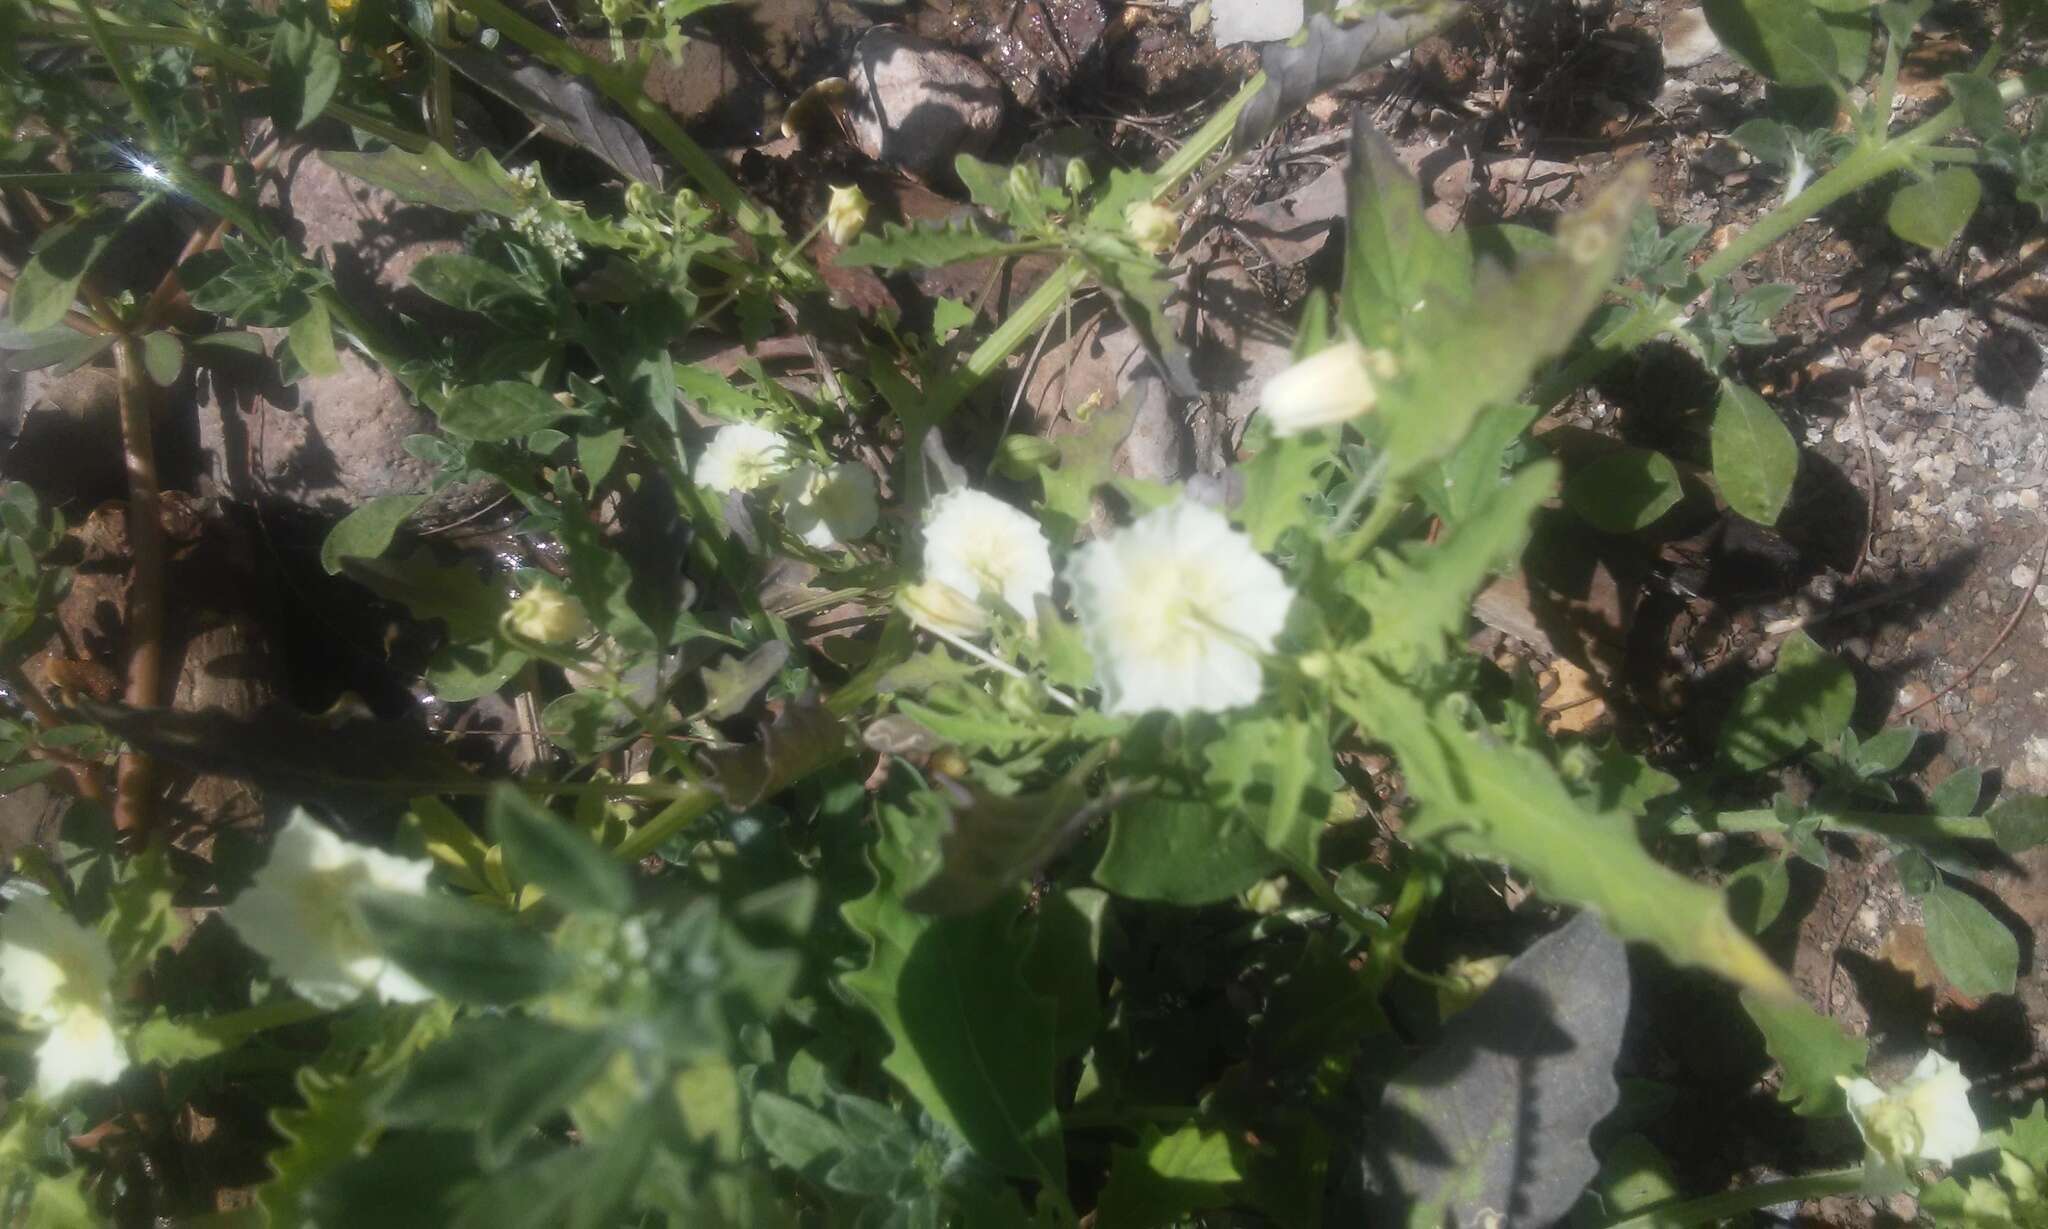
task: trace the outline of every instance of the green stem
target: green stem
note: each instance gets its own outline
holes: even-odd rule
[[[1828,831],[1910,839],[1967,840],[1990,840],[1995,839],[1987,819],[1970,817],[1914,815],[1859,811],[1821,812],[1821,829]],[[1708,832],[1741,833],[1776,832],[1786,828],[1771,808],[1713,814],[1705,821],[1686,815],[1673,820],[1665,830],[1672,835],[1698,835]]]
[[[1763,1207],[1851,1192],[1860,1189],[1864,1175],[1861,1166],[1778,1180],[1681,1203],[1660,1205],[1619,1220],[1607,1222],[1601,1229],[1676,1229],[1713,1222]]]
[[[114,41],[146,46],[175,46],[190,49],[235,75],[259,84],[266,84],[270,77],[267,67],[251,57],[210,40],[198,32],[167,27],[118,25],[106,27],[107,33]],[[329,102],[321,114],[412,152],[422,152],[430,143],[425,137],[398,127],[374,115],[340,102]],[[87,26],[74,23],[30,21],[19,24],[21,38],[89,39],[93,36]]]
[[[717,162],[682,129],[675,119],[641,89],[638,77],[585,54],[495,0],[452,0],[458,5],[560,71],[589,78],[605,95],[628,112],[671,155],[701,190],[750,234],[773,235],[781,233],[779,218],[755,205]]]
[[[144,125],[153,151],[159,156],[167,156],[171,151],[158,117],[130,71],[125,59],[111,37],[107,26],[99,14],[96,0],[81,0],[80,11],[90,36],[106,59],[120,87]]]
[[[620,859],[629,862],[637,861],[658,849],[670,839],[697,821],[717,804],[718,796],[709,787],[695,784],[684,787],[685,791],[633,832],[615,851]]]
[[[1928,156],[1932,145],[1964,123],[1960,107],[1953,104],[1902,136],[1860,148],[1796,196],[1781,205],[1702,264],[1695,272],[1692,286],[1709,286],[1736,270],[1821,211],[1879,179]],[[1667,297],[1637,308],[1581,356],[1540,385],[1529,402],[1546,409],[1558,403],[1633,350],[1671,327],[1684,313],[1687,303]],[[2022,78],[2000,83],[2001,98],[2008,106],[2029,92]]]

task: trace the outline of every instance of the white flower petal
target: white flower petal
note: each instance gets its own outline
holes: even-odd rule
[[[1377,399],[1372,356],[1357,342],[1345,340],[1301,360],[1267,381],[1261,391],[1260,406],[1277,436],[1286,437],[1349,420],[1373,409]]]
[[[960,489],[943,494],[932,502],[925,527],[924,572],[927,580],[936,580],[976,599],[998,597],[1027,621],[1035,618],[1036,598],[1050,594],[1054,577],[1049,545],[1040,526],[1030,515],[978,490]]]
[[[777,477],[789,464],[787,444],[780,435],[754,424],[740,423],[719,428],[698,459],[693,476],[698,485],[714,491],[750,491]]]
[[[1261,655],[1272,651],[1294,599],[1280,572],[1212,507],[1185,500],[1148,514],[1131,526],[1080,550],[1069,572],[1075,607],[1094,658],[1107,712],[1223,712],[1256,702],[1262,687]]]
[[[1949,1164],[1980,1149],[1982,1141],[1981,1129],[1968,1099],[1969,1082],[1955,1062],[1929,1051],[1906,1078],[1887,1091],[1864,1078],[1840,1080],[1851,1115],[1870,1150],[1885,1164],[1901,1167],[1917,1162]]]
[[[12,902],[0,920],[0,1003],[18,1014],[29,1027],[47,1028],[65,1016],[74,1002],[99,1003],[110,996],[114,962],[102,937],[78,923],[45,895],[23,895]]]
[[[795,467],[780,481],[778,495],[785,523],[792,533],[814,549],[829,550],[870,533],[879,520],[877,485],[873,474],[861,464],[844,462],[827,469],[807,463]]]
[[[299,810],[278,833],[269,859],[248,888],[221,911],[229,926],[305,999],[326,1008],[344,1005],[368,989],[384,1001],[417,1001],[428,996],[382,955],[363,926],[354,902],[365,890],[423,894],[432,868],[427,861],[401,858],[347,841]]]
[[[103,1006],[80,1002],[76,1004],[57,1022],[36,1052],[37,1065],[36,1092],[44,1101],[56,1099],[78,1083],[108,1084],[114,1082],[129,1067],[129,1058]]]

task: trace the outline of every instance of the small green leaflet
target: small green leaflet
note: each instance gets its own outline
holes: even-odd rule
[[[1960,233],[1978,207],[1982,192],[1981,182],[1973,171],[1961,166],[1936,172],[1922,181],[1902,187],[1894,194],[1887,212],[1887,221],[1893,232],[1903,239],[1933,251],[1945,250]]]
[[[76,299],[80,283],[110,244],[118,229],[117,219],[101,217],[63,223],[42,236],[33,255],[16,280],[8,304],[8,325],[22,333],[38,333],[60,324]]]
[[[273,118],[284,131],[297,132],[318,118],[331,100],[342,78],[342,58],[336,42],[322,31],[307,5],[293,6],[296,14],[284,18],[272,40],[269,67]]]
[[[1791,434],[1768,404],[1751,389],[1725,381],[1710,431],[1714,474],[1728,505],[1744,517],[1764,525],[1775,525],[1788,500],[1799,468],[1799,449]]]
[[[1848,727],[1856,701],[1855,677],[1847,665],[1824,650],[1803,631],[1793,633],[1782,643],[1773,672],[1748,684],[1723,726],[1716,756],[1725,768],[1735,771],[1755,771],[1795,753],[1811,742],[1825,744],[1835,741]]]
[[[1975,998],[2014,992],[2019,964],[2018,942],[2006,925],[1973,897],[1943,883],[1933,887],[1922,903],[1928,946],[1938,966],[1958,991]]]
[[[1678,470],[1664,454],[1650,449],[1623,448],[1601,457],[1580,469],[1565,486],[1565,502],[1596,528],[1606,533],[1623,534],[1647,528],[1680,502],[1683,492]]]

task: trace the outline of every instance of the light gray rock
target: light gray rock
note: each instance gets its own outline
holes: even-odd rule
[[[1004,95],[998,80],[973,59],[934,42],[889,27],[867,31],[855,48],[853,67],[849,74],[856,98],[850,112],[857,145],[870,157],[927,178],[943,173],[960,153],[979,154],[987,148],[1003,121]]]
[[[1680,69],[1696,66],[1721,53],[1723,47],[1699,7],[1693,7],[1667,12],[1662,33],[1662,48],[1665,68]]]
[[[220,490],[236,500],[286,505],[324,514],[341,514],[376,496],[427,491],[436,468],[405,451],[405,438],[437,431],[433,415],[415,404],[401,382],[354,350],[340,348],[340,371],[282,386],[273,367],[253,362],[225,368],[210,379],[199,412],[198,437],[205,468]],[[476,323],[422,295],[409,284],[413,269],[430,254],[462,250],[460,218],[442,211],[409,206],[382,189],[347,177],[312,155],[294,156],[266,187],[262,199],[290,237],[333,273],[338,291],[353,307],[393,324],[390,334],[413,341],[443,341]],[[460,517],[493,496],[489,490],[467,487],[448,490],[420,514],[429,521]],[[282,329],[256,329],[274,354],[285,336]]]
[[[1305,15],[1304,0],[1212,0],[1211,15],[1213,39],[1218,47],[1250,42],[1270,42],[1290,38],[1301,29]]]

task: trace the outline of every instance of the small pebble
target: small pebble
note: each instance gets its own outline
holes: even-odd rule
[[[2039,576],[2035,568],[2027,564],[2023,563],[2014,567],[2010,574],[2010,579],[2015,587],[2025,590],[2034,588],[2039,581]]]

